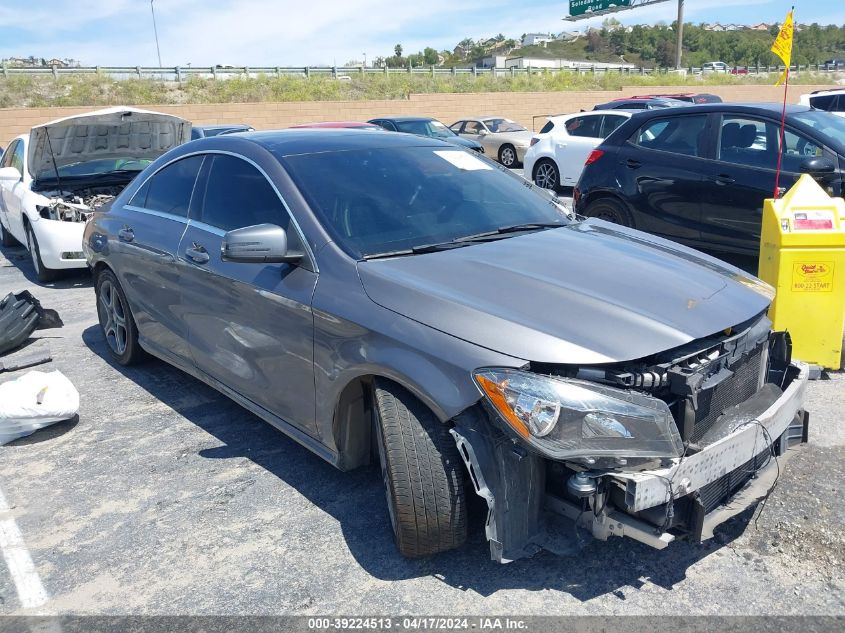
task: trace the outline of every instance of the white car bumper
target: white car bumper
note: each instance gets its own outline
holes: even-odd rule
[[[82,250],[82,242],[85,223],[81,222],[69,222],[40,218],[31,224],[38,244],[42,262],[46,268],[55,270],[64,269],[83,268],[88,266]]]

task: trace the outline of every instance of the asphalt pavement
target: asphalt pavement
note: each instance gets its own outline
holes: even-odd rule
[[[35,332],[52,346],[55,368],[69,376],[81,394],[80,416],[0,448],[0,527],[18,534],[17,551],[0,558],[0,614],[406,614],[594,614],[845,614],[845,421],[845,379],[841,373],[809,385],[810,443],[792,456],[757,522],[747,513],[720,527],[714,540],[699,546],[679,542],[660,552],[624,538],[591,543],[575,558],[544,553],[505,566],[491,562],[482,527],[483,510],[477,502],[467,547],[425,560],[404,560],[393,545],[381,479],[375,466],[343,474],[214,390],[159,361],[125,369],[110,362],[97,322],[91,278],[83,271],[46,286],[36,284],[30,261],[21,247],[0,250],[0,296],[27,288],[65,320],[63,328]],[[21,582],[20,560],[32,560],[30,585]],[[44,593],[32,594],[37,580]]]

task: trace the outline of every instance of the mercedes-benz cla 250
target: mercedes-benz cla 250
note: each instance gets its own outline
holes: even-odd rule
[[[559,551],[580,540],[568,520],[600,539],[623,535],[662,549],[675,539],[705,540],[716,524],[760,499],[771,486],[779,456],[807,436],[803,400],[809,369],[791,360],[788,336],[770,330],[771,287],[731,266],[677,244],[607,222],[571,217],[555,198],[481,156],[430,138],[349,130],[292,130],[203,139],[174,148],[149,166],[85,229],[84,248],[93,272],[100,325],[115,361],[131,365],[147,351],[214,387],[344,471],[379,460],[395,539],[404,556],[418,557],[460,546],[467,536],[467,494],[479,494],[488,504],[486,531],[494,560],[509,561],[545,548]]]

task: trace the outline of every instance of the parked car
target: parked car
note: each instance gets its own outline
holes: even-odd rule
[[[0,238],[5,247],[20,241],[28,249],[39,281],[51,281],[61,269],[84,268],[86,264],[81,245],[84,225],[94,211],[110,202],[150,162],[168,150],[190,139],[191,123],[176,116],[128,107],[114,107],[64,118],[33,127],[28,135],[21,135],[12,141],[0,162]]]
[[[836,70],[845,69],[845,59],[828,59],[823,64],[827,70]]]
[[[725,62],[719,61],[714,61],[712,62],[707,62],[702,64],[702,68],[701,70],[702,74],[717,73],[729,73],[729,66]]]
[[[838,89],[818,90],[808,94],[801,95],[799,99],[800,104],[808,106],[835,114],[845,118],[845,88]]]
[[[749,75],[749,68],[746,66],[735,66],[730,69],[730,74],[737,75]]]
[[[686,101],[661,97],[636,97],[632,98],[622,98],[594,106],[593,110],[610,110],[614,109],[637,110],[646,110],[663,109],[675,107],[683,107],[693,105]]]
[[[741,104],[728,103],[693,106],[683,109],[638,113],[609,136],[590,156],[574,192],[576,212],[592,217],[598,217],[704,249],[751,254],[758,253],[763,202],[774,194],[782,104]],[[780,187],[790,188],[802,173],[812,173],[833,195],[842,195],[845,166],[845,120],[831,114],[796,105],[787,107]]]
[[[495,116],[459,120],[451,125],[450,129],[463,138],[479,142],[485,149],[485,153],[497,158],[500,163],[506,167],[512,168],[523,162],[524,154],[528,147],[533,134],[523,126],[507,118]]]
[[[195,139],[209,137],[224,134],[255,131],[253,127],[246,124],[223,124],[221,125],[213,125],[193,126],[191,132],[191,139]]]
[[[717,95],[706,93],[674,93],[670,94],[640,95],[631,97],[628,99],[669,99],[677,101],[681,101],[698,104],[705,103],[721,103],[723,100]]]
[[[437,140],[404,134],[370,134],[347,130],[285,130],[204,139],[176,148],[154,162],[86,227],[84,246],[93,273],[100,325],[109,355],[120,365],[133,364],[147,351],[216,388],[343,471],[379,461],[386,491],[387,511],[400,552],[415,558],[460,546],[467,536],[467,487],[484,498],[489,510],[485,528],[493,559],[503,562],[578,542],[572,521],[601,539],[621,534],[661,549],[677,538],[708,539],[715,525],[760,499],[779,465],[772,458],[808,434],[803,402],[809,368],[789,359],[788,336],[771,332],[767,313],[773,288],[740,270],[683,246],[599,220],[582,221],[564,213],[552,196],[490,160]]]
[[[484,153],[484,149],[480,143],[460,137],[454,133],[444,124],[436,119],[428,117],[420,117],[409,116],[405,117],[386,117],[370,120],[369,123],[377,125],[388,131],[407,133],[437,139],[455,145],[470,149],[480,153]]]
[[[564,187],[573,187],[577,182],[586,160],[595,147],[614,130],[631,116],[631,112],[618,110],[587,112],[551,117],[538,134],[533,137],[524,158],[523,173],[525,178],[532,181],[539,187],[554,190]]]
[[[365,129],[379,131],[384,131],[384,128],[371,123],[352,121],[329,121],[327,122],[316,122],[289,126],[293,129],[298,128],[330,128],[335,129],[339,128],[348,129]]]

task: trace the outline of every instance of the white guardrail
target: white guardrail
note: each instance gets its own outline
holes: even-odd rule
[[[577,66],[558,68],[536,67],[519,68],[439,67],[434,66],[398,68],[375,68],[359,66],[348,67],[285,67],[217,66],[213,67],[181,66],[169,67],[121,66],[61,67],[57,66],[25,67],[0,66],[0,75],[7,78],[16,75],[49,76],[102,74],[119,79],[138,79],[145,78],[170,81],[182,81],[192,77],[212,79],[224,79],[234,77],[252,77],[267,76],[308,78],[313,77],[329,77],[343,80],[367,75],[408,74],[437,76],[464,75],[503,77],[547,73],[554,74],[559,73],[644,75],[678,73],[701,74],[702,68],[689,67],[681,70],[662,68],[634,67],[609,67],[602,65],[581,64]],[[728,74],[745,75],[755,75],[781,73],[785,67],[756,65],[734,67]],[[822,64],[791,66],[791,72],[844,72],[845,68],[836,68]]]

